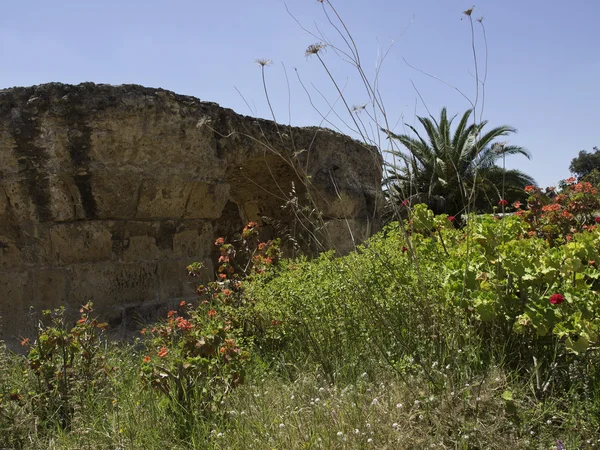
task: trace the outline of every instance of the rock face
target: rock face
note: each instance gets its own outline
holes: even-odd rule
[[[12,347],[17,337],[29,334],[34,321],[29,316],[30,305],[37,310],[64,306],[72,312],[91,299],[97,311],[116,328],[134,328],[140,320],[181,299],[193,296],[194,288],[184,269],[191,261],[205,262],[207,278],[213,274],[214,253],[213,242],[217,236],[233,234],[249,221],[259,222],[267,233],[271,223],[294,225],[289,207],[281,209],[294,190],[300,206],[307,196],[322,214],[323,222],[318,235],[325,245],[344,253],[378,228],[377,214],[381,199],[382,160],[376,151],[340,134],[317,128],[293,128],[238,115],[215,104],[163,90],[132,85],[114,86],[86,83],[74,86],[53,83],[34,87],[0,90],[0,336]]]

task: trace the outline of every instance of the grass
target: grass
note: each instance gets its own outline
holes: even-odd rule
[[[259,449],[337,449],[488,448],[505,449],[552,448],[560,438],[568,448],[592,448],[598,444],[598,417],[590,409],[590,401],[556,398],[539,401],[529,391],[527,384],[510,381],[514,375],[493,367],[485,375],[460,385],[449,384],[443,391],[432,391],[427,381],[414,377],[407,381],[384,369],[361,373],[353,383],[331,383],[318,367],[293,367],[294,375],[290,377],[286,370],[255,371],[250,381],[235,391],[221,406],[219,414],[196,422],[188,435],[179,436],[179,419],[156,393],[141,388],[137,371],[139,355],[132,354],[131,348],[122,346],[111,351],[117,368],[110,389],[89,399],[77,413],[70,431],[54,429],[39,435],[29,417],[21,416],[4,435],[2,445],[17,448],[77,449],[122,448],[157,449],[161,448],[236,449],[252,448]],[[501,393],[511,391],[518,406],[518,413],[510,414]],[[441,371],[451,378],[455,369],[449,366]],[[291,362],[279,361],[284,367]]]
[[[202,373],[190,390],[209,403],[179,404],[142,381],[141,373],[150,367],[167,372],[170,357],[178,365],[176,340],[170,345],[168,359],[155,356],[151,363],[142,363],[145,356],[156,353],[157,347],[150,338],[131,343],[107,343],[99,338],[93,374],[80,370],[78,352],[64,369],[70,374],[70,390],[57,390],[54,383],[61,380],[63,366],[54,364],[47,378],[40,377],[31,352],[28,358],[0,349],[0,447],[66,449],[134,448],[215,449],[402,449],[425,448],[454,449],[555,449],[560,439],[568,450],[600,446],[600,382],[597,377],[598,355],[595,346],[575,355],[560,337],[537,336],[532,329],[517,333],[512,325],[519,313],[497,288],[491,289],[499,316],[491,321],[481,319],[475,306],[485,285],[475,285],[460,295],[464,280],[460,267],[464,231],[453,228],[445,217],[422,216],[443,226],[431,234],[413,222],[408,251],[405,232],[391,226],[356,252],[340,259],[326,253],[314,260],[282,260],[276,270],[246,281],[237,307],[231,308],[232,293],[225,300],[232,321],[242,328],[250,340],[244,383],[221,396],[207,396],[201,389],[219,389],[223,384]],[[491,240],[496,231],[509,240],[519,238],[519,218],[506,218],[506,225],[483,217],[472,225]],[[551,249],[525,240],[519,247],[535,248],[556,256],[583,243],[596,252],[597,229]],[[471,261],[487,271],[486,261],[496,259],[515,245],[486,246],[482,239],[470,249],[484,259]],[[570,281],[551,287],[583,300],[591,287],[583,282],[578,289]],[[554,308],[535,289],[549,290],[547,274],[543,283],[528,294],[544,308]],[[70,421],[61,423],[58,405],[69,404]],[[581,314],[567,300],[560,311]],[[595,269],[585,268],[585,276],[595,281]],[[595,307],[584,313],[596,324]],[[89,315],[78,331],[94,323]],[[519,261],[517,253],[509,259],[514,266]],[[202,304],[195,315],[206,317]],[[492,284],[491,274],[480,283]],[[524,260],[532,259],[532,255],[522,251]],[[538,262],[544,255],[533,255]]]

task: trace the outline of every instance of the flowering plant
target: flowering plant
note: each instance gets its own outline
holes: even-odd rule
[[[35,412],[44,419],[57,418],[61,428],[70,428],[75,408],[83,408],[85,404],[83,396],[99,389],[111,371],[110,366],[106,364],[104,352],[105,331],[109,326],[91,317],[93,306],[90,302],[80,308],[80,317],[71,329],[67,320],[64,307],[52,311],[46,310],[42,312],[44,318],[49,319],[49,324],[39,321],[36,331],[36,337],[32,340],[26,338],[20,343],[29,350],[26,357],[29,368],[38,381],[35,385],[38,389],[32,399],[35,404]]]
[[[244,333],[253,317],[244,293],[243,281],[250,275],[263,274],[279,260],[279,240],[260,242],[258,225],[251,221],[243,230],[240,237],[229,244],[222,236],[214,242],[218,255],[216,280],[197,285],[196,292],[201,302],[196,307],[182,300],[178,310],[172,310],[168,313],[167,322],[142,332],[151,336],[148,345],[148,353],[144,356],[141,374],[146,382],[167,396],[173,407],[183,407],[182,411],[192,411],[191,404],[199,405],[202,413],[212,413],[228,393],[242,382],[252,340]],[[192,277],[201,278],[203,269],[202,263],[193,263],[186,269]]]
[[[182,300],[178,310],[169,311],[167,322],[141,331],[152,337],[147,344],[147,352],[142,361],[141,376],[144,381],[167,397],[172,407],[190,412],[193,403],[201,413],[209,413],[215,410],[222,399],[230,390],[241,383],[244,378],[244,364],[248,356],[243,339],[240,339],[228,320],[209,306],[203,305],[197,308],[192,308],[192,304]]]
[[[600,211],[600,195],[598,195],[598,189],[588,182],[583,181],[577,183],[574,177],[565,180],[564,187],[558,194],[553,187],[545,191],[533,186],[528,186],[524,189],[529,195],[527,203],[527,209],[521,209],[521,205],[515,205],[516,214],[524,219],[529,225],[530,231],[540,237],[548,239],[551,243],[558,240],[562,242],[570,240],[575,232],[595,229],[598,223],[596,214]]]

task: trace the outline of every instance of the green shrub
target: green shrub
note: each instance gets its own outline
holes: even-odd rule
[[[93,311],[92,304],[88,303],[80,308],[80,317],[74,327],[69,326],[69,322],[65,316],[64,308],[43,311],[43,315],[49,319],[49,323],[39,322],[35,339],[32,343],[27,338],[21,343],[29,349],[26,358],[28,370],[25,375],[32,375],[36,381],[30,385],[31,391],[27,393],[33,413],[38,416],[42,424],[53,426],[57,425],[63,429],[70,429],[76,410],[80,413],[90,397],[96,395],[106,387],[111,369],[106,363],[104,332],[108,325],[100,322],[90,316]]]
[[[569,238],[555,234],[547,237],[523,215],[470,217],[464,229],[455,228],[451,216],[436,216],[423,205],[416,205],[406,222],[391,224],[354,253],[340,259],[326,253],[313,261],[302,259],[283,263],[277,277],[252,280],[246,287],[246,294],[255,301],[258,310],[279,320],[278,336],[290,354],[311,356],[332,378],[338,370],[368,366],[374,361],[388,363],[401,372],[416,366],[430,376],[432,364],[444,365],[459,358],[470,367],[483,366],[493,360],[518,365],[528,364],[534,358],[548,370],[560,361],[566,368],[578,353],[585,359],[587,349],[597,343],[600,306],[598,292],[600,234],[594,225],[569,231]],[[546,225],[553,218],[543,217]]]

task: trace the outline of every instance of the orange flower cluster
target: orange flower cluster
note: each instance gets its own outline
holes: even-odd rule
[[[557,211],[561,209],[561,205],[556,203],[551,203],[553,204],[546,205],[542,207],[542,211],[546,212],[553,211]]]
[[[180,330],[185,331],[189,330],[193,328],[193,325],[187,320],[181,317],[178,317],[176,320],[177,326]]]
[[[595,195],[597,194],[597,189],[593,187],[592,183],[586,182],[581,182],[577,184],[569,187],[571,190],[577,193],[583,193]]]

